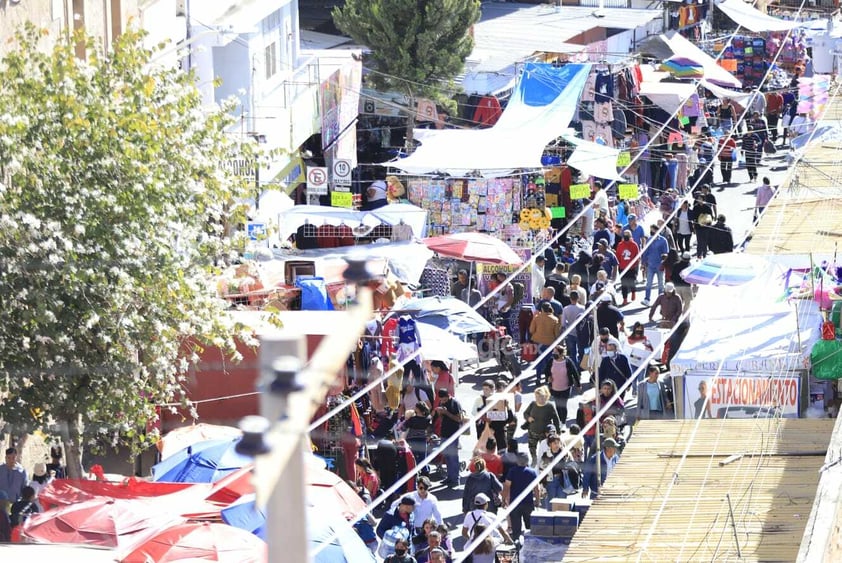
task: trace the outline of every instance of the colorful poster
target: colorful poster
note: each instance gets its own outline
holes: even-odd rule
[[[684,418],[694,418],[704,411],[706,418],[769,418],[775,416],[797,418],[800,413],[801,372],[789,372],[782,374],[723,374],[718,377],[711,373],[689,371],[684,376]],[[709,397],[708,406],[704,407],[705,397]]]

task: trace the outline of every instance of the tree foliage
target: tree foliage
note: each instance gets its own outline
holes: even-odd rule
[[[63,428],[73,446],[125,442],[138,447],[155,437],[143,435],[148,423],[156,420],[156,406],[179,400],[187,372],[197,360],[198,343],[214,343],[233,354],[237,327],[229,326],[210,285],[215,259],[226,251],[225,225],[231,204],[245,188],[219,165],[243,149],[224,131],[230,121],[224,108],[204,109],[192,77],[177,69],[159,69],[149,64],[154,52],[144,49],[139,33],[124,33],[107,54],[94,47],[93,39],[80,37],[60,41],[49,53],[37,50],[40,32],[31,25],[17,35],[17,48],[0,62],[0,311],[0,418],[29,430]],[[85,62],[75,57],[74,42],[85,41],[89,50]]]
[[[473,40],[469,33],[470,28],[480,17],[480,0],[346,0],[345,6],[334,8],[333,17],[337,28],[372,50],[369,65],[375,72],[370,75],[370,81],[376,89],[406,92],[412,97],[423,96],[441,100],[441,87],[463,71],[465,61],[473,47]]]

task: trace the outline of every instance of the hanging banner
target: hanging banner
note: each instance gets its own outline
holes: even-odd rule
[[[625,200],[635,200],[639,198],[638,184],[618,184],[618,192],[620,199]]]
[[[589,198],[591,194],[591,186],[588,184],[574,184],[570,186],[570,195],[571,199],[580,199]]]
[[[623,168],[631,164],[631,155],[628,151],[624,151],[619,153],[617,160],[617,168]]]
[[[722,375],[717,378],[714,373],[689,371],[684,376],[684,408],[685,418],[696,418],[703,410],[705,418],[770,418],[776,416],[791,418],[798,418],[800,411],[801,373],[795,372],[768,374],[747,374]],[[703,403],[709,395],[710,399],[706,408]]]

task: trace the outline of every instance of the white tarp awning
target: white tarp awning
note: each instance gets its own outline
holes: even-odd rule
[[[742,286],[699,286],[699,292],[694,300],[691,327],[677,354],[670,363],[675,374],[690,370],[714,372],[720,369],[726,372],[775,373],[805,368],[814,342],[819,338],[822,318],[815,300],[797,300],[790,303],[778,301],[784,290],[783,273],[779,267],[768,265],[767,270],[752,281]],[[727,311],[723,311],[722,303],[728,303]]]
[[[541,157],[547,144],[560,135],[569,125],[590,70],[591,64],[568,64],[558,67],[544,63],[526,63],[511,99],[497,123],[491,129],[471,130],[415,130],[415,137],[422,144],[408,157],[383,164],[413,174],[442,173],[463,177],[478,172],[487,177],[502,176],[516,169],[541,167]]]
[[[669,34],[663,34],[659,37],[666,43],[676,56],[685,57],[702,65],[704,69],[704,76],[707,81],[712,82],[724,87],[733,88],[742,88],[742,83],[729,72],[717,64],[715,60],[677,32],[672,32]]]
[[[707,89],[719,99],[727,98],[736,102],[743,106],[745,106],[752,94],[751,92],[742,92],[726,89],[728,88],[723,88],[703,79],[701,82],[702,86]]]
[[[680,107],[684,105],[685,101],[695,92],[696,88],[694,84],[690,83],[664,82],[642,82],[640,85],[640,95],[646,96],[654,103],[668,112],[673,113]]]
[[[319,226],[325,224],[336,226],[344,223],[351,227],[363,225],[370,227],[374,227],[382,223],[389,225],[397,225],[402,221],[411,227],[415,237],[422,237],[426,235],[427,211],[419,207],[408,204],[393,204],[369,211],[359,211],[343,208],[313,205],[296,205],[278,214],[278,233],[281,241],[285,240],[304,224],[309,223]]]
[[[567,165],[576,169],[586,176],[591,176],[607,180],[624,181],[623,177],[617,173],[617,161],[620,151],[616,149],[597,143],[576,138],[571,135],[564,135],[565,140],[574,144],[576,148],[567,161]]]
[[[754,32],[786,31],[802,26],[801,22],[786,20],[767,15],[741,0],[725,0],[717,4],[717,7],[736,23]]]

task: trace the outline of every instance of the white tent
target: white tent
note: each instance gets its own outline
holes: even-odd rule
[[[802,22],[781,19],[769,15],[758,10],[751,5],[741,0],[725,0],[717,4],[717,7],[736,23],[754,32],[788,31],[803,25]]]
[[[807,368],[812,345],[820,338],[822,317],[815,302],[811,300],[787,302],[779,301],[784,292],[783,274],[779,268],[769,266],[766,272],[747,284],[735,287],[711,286],[700,286],[698,296],[694,300],[691,327],[677,354],[670,363],[673,372],[679,374],[689,371],[765,373],[770,375]]]
[[[542,63],[526,63],[511,99],[498,121],[492,128],[476,130],[415,130],[414,136],[422,144],[408,157],[383,164],[413,174],[442,173],[463,177],[478,172],[487,177],[503,176],[521,168],[540,168],[542,154],[547,144],[557,137],[569,126],[590,69],[590,64],[567,64],[560,67]]]
[[[308,222],[315,225],[327,224],[336,226],[343,223],[351,227],[362,225],[374,227],[382,223],[389,225],[397,225],[402,221],[411,227],[415,236],[420,238],[426,234],[427,216],[427,211],[419,207],[409,204],[392,204],[370,211],[358,211],[351,209],[313,205],[300,205],[294,206],[278,214],[279,239],[283,241],[296,232],[298,228]]]
[[[654,103],[668,112],[673,113],[680,107],[682,107],[687,99],[695,92],[696,88],[694,84],[690,83],[664,82],[642,82],[640,85],[640,95],[646,96]]]
[[[609,180],[624,181],[623,177],[617,173],[617,161],[620,151],[616,149],[597,143],[576,138],[571,135],[563,135],[565,140],[577,146],[567,162],[568,165],[578,170],[584,175]]]

